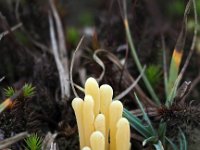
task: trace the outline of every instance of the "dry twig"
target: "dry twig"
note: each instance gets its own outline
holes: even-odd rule
[[[84,38],[84,35],[79,42],[76,48],[76,49],[73,54],[70,67],[70,82],[73,92],[76,97],[79,97],[75,89],[73,79],[73,67],[76,54],[76,53],[79,49]]]
[[[42,144],[42,150],[56,150],[56,143],[54,141],[58,134],[57,133],[51,134],[53,133],[48,132],[45,137]]]
[[[12,137],[6,139],[2,141],[0,141],[0,149],[2,149],[6,148],[15,143],[23,139],[29,135],[27,132],[23,132],[21,133],[20,133]]]
[[[60,19],[57,11],[55,6],[53,2],[53,0],[49,0],[50,4],[52,13],[52,16],[50,12],[49,14],[49,18],[50,32],[51,42],[53,53],[55,59],[59,74],[61,89],[61,96],[63,100],[66,97],[70,98],[70,90],[69,73],[68,58],[67,51],[65,45],[65,41],[64,34]],[[53,20],[55,21],[56,28],[54,27]],[[56,39],[56,34],[57,36],[58,34],[58,39]],[[57,34],[56,33],[57,30]]]
[[[139,86],[140,85],[136,84],[133,89],[138,95],[145,106],[149,106],[154,107],[157,105],[148,97],[147,96],[143,91]],[[117,57],[108,51],[103,49],[99,49],[95,51],[96,55],[100,54],[98,53],[102,53],[106,54],[105,56],[120,70],[122,70],[123,68],[122,64],[120,62]],[[134,83],[135,81],[133,77],[132,77],[126,69],[124,69],[123,77],[123,82],[124,86],[128,86],[131,84],[129,83]],[[103,74],[102,72],[101,74]]]
[[[135,81],[125,90],[119,94],[119,95],[114,98],[115,99],[121,99],[129,93],[138,83],[145,71],[146,67],[145,65],[142,71]]]
[[[11,31],[15,31],[16,30],[22,26],[22,23],[19,23],[14,26],[9,29],[11,30],[7,30],[1,33],[0,34],[0,40],[5,36],[9,34]]]

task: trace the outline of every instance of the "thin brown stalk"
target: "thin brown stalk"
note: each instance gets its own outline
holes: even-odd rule
[[[158,114],[158,108],[156,107],[147,107],[149,108],[144,108],[144,109],[148,116],[153,117],[153,116],[157,116]],[[131,111],[130,111],[133,115],[139,117],[143,116],[142,110],[140,109],[136,109]]]
[[[198,83],[199,85],[200,79],[200,73],[192,82],[189,90],[185,96],[183,97],[182,101],[185,102],[186,97],[192,92],[197,85]]]
[[[113,99],[115,99],[119,100],[126,96],[138,83],[140,80],[142,76],[143,75],[146,68],[146,67],[145,65],[142,71],[135,81],[125,90],[118,95]]]
[[[146,106],[150,106],[155,107],[156,105],[143,91],[139,86],[138,83],[132,90],[137,93],[137,94],[141,100],[144,105]],[[116,56],[108,51],[103,49],[99,49],[95,51],[96,53],[96,55],[100,53],[102,53],[106,54],[105,56],[114,64],[115,64],[118,69],[121,70],[123,69],[123,66],[122,65]],[[130,85],[130,83],[136,82],[135,81],[135,80],[126,69],[124,69],[123,78],[123,80],[122,85],[126,87]],[[134,99],[134,96],[133,97]]]
[[[16,30],[22,26],[22,23],[19,23],[14,26],[10,28],[10,30],[7,30],[1,33],[0,34],[0,40],[5,36],[9,34],[11,32],[9,31],[13,31],[12,32]]]
[[[191,58],[194,51],[195,44],[196,44],[197,37],[198,27],[197,29],[198,25],[198,20],[196,4],[195,0],[192,0],[194,9],[194,15],[195,25],[193,38],[192,43],[190,49],[190,51],[182,68],[180,74],[179,73],[181,80],[182,78],[182,77],[185,72],[185,70],[186,70]]]
[[[106,68],[103,61],[99,58],[97,54],[98,54],[99,50],[96,50],[94,54],[93,53],[93,58],[98,65],[101,66],[102,70],[102,71],[98,79],[96,80],[99,82],[103,79],[105,72],[105,68]]]
[[[84,37],[83,35],[79,42],[76,48],[76,49],[73,54],[70,67],[70,82],[72,89],[73,92],[76,97],[79,97],[75,89],[73,79],[73,67],[75,59],[76,53],[79,49],[84,38]]]

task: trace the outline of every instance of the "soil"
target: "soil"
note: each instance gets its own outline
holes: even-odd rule
[[[79,149],[78,145],[78,135],[75,117],[71,105],[71,101],[75,96],[72,91],[69,97],[61,98],[61,91],[60,87],[59,74],[51,48],[48,17],[50,9],[48,0],[41,1],[37,0],[21,0],[17,1],[0,1],[0,33],[10,29],[21,21],[22,26],[14,31],[4,36],[0,41],[0,77],[6,77],[0,84],[0,96],[3,101],[6,97],[3,89],[10,86],[18,90],[26,83],[32,83],[36,89],[35,95],[28,99],[17,99],[17,104],[5,110],[0,116],[0,135],[1,139],[5,139],[23,131],[27,131],[31,133],[36,133],[44,138],[48,132],[55,133],[60,133],[56,140],[60,150]],[[127,45],[127,41],[121,13],[118,2],[111,0],[87,0],[83,2],[77,0],[69,1],[55,0],[55,5],[57,8],[63,25],[69,63],[71,62],[73,53],[86,27],[90,29],[94,29],[93,36],[86,36],[76,57],[73,69],[73,78],[75,83],[83,87],[86,78],[91,76],[97,78],[101,75],[102,69],[93,59],[94,52],[99,48],[104,49],[116,57],[112,57],[105,53],[98,55],[106,66],[105,74],[100,82],[109,84],[113,87],[115,97],[126,89],[139,74],[131,53],[130,49],[126,49]],[[164,103],[165,99],[163,80],[162,61],[162,45],[161,36],[164,36],[166,48],[168,65],[182,25],[184,9],[179,12],[174,10],[169,9],[173,0],[163,2],[154,0],[150,1],[146,0],[132,0],[127,2],[128,18],[136,49],[141,63],[148,66],[155,65],[160,67],[161,77],[154,87],[160,98]],[[196,48],[185,74],[182,81],[194,81],[199,75],[199,50]],[[194,135],[189,141],[193,146],[189,150],[195,150],[196,145],[199,145],[198,134],[199,136],[199,123],[188,123],[185,120],[183,129],[187,131],[187,136]],[[134,111],[137,107],[134,97],[134,89],[122,100],[124,107]],[[200,87],[198,83],[187,98],[187,105],[192,100],[199,100],[200,94]],[[193,36],[193,30],[188,30],[183,61],[187,57]],[[174,126],[183,124],[182,119],[176,117],[175,120],[171,119],[169,122],[169,128],[172,132],[178,129]],[[141,148],[141,140],[131,139],[132,145],[132,149],[153,149],[150,147]],[[22,141],[12,145],[11,149],[17,149],[25,143]],[[68,34],[73,26],[77,35],[74,39]],[[138,82],[141,89],[149,96],[143,82]],[[122,68],[118,68],[117,63],[125,62]],[[188,19],[194,19],[191,12]],[[169,136],[173,137],[178,135],[171,134],[169,130]],[[114,63],[111,58],[116,58]],[[182,2],[185,8],[186,3]],[[178,122],[174,125],[172,122]],[[78,91],[79,95],[83,94]],[[200,118],[197,114],[196,118]]]

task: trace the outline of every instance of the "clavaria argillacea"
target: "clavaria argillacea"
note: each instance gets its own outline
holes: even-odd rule
[[[81,150],[128,150],[131,148],[130,139],[130,127],[129,123],[127,119],[122,117],[123,110],[123,106],[121,102],[117,100],[112,100],[113,95],[113,91],[112,87],[106,84],[99,86],[97,82],[94,78],[88,78],[85,84],[85,95],[84,100],[80,98],[74,98],[72,102],[72,106],[74,110],[77,122],[79,135],[80,147]]]

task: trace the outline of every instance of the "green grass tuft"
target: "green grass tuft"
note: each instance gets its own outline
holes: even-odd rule
[[[152,87],[155,89],[157,85],[158,85],[162,78],[161,74],[162,76],[161,67],[157,65],[151,65],[149,66],[148,66],[145,73],[146,73],[147,78],[149,81]]]
[[[37,135],[38,134],[32,134],[32,135],[25,139],[26,146],[25,147],[26,150],[41,150],[42,146],[42,138]]]
[[[35,93],[35,87],[31,85],[33,84],[25,84],[23,87],[23,93],[24,97],[32,97]]]
[[[15,94],[15,90],[11,87],[8,87],[4,89],[5,96],[7,97],[11,97]]]

